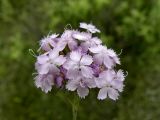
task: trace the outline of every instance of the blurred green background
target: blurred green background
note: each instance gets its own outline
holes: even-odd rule
[[[79,22],[91,22],[95,25],[102,31],[99,36],[107,46],[113,48],[118,54],[123,48],[123,52],[121,55],[122,66],[119,66],[129,73],[125,82],[125,88],[119,100],[115,102],[111,100],[98,101],[96,98],[97,92],[93,91],[90,94],[85,100],[81,100],[78,115],[78,120],[160,120],[160,0],[0,0],[0,120],[72,120],[72,110],[64,96],[64,91],[58,92],[55,90],[48,94],[43,93],[41,90],[35,87],[32,73],[35,72],[34,67],[35,58],[29,54],[28,50],[31,48],[35,51],[39,48],[39,40],[50,32],[55,33],[62,32],[67,24],[71,24],[73,29],[79,27]]]

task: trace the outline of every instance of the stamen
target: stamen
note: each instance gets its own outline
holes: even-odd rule
[[[71,24],[67,24],[64,29],[65,30],[72,29],[72,28]]]
[[[37,75],[39,74],[37,73],[32,73],[32,76]]]
[[[31,54],[33,57],[37,57],[37,56],[33,50],[31,49],[29,49],[30,56]]]
[[[118,56],[122,54],[123,50],[122,48],[120,52],[118,55]]]
[[[126,71],[126,73],[125,77],[129,76],[128,75],[128,71]]]

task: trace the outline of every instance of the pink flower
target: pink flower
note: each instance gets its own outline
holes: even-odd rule
[[[70,53],[70,57],[63,66],[68,70],[67,75],[67,76],[69,79],[73,79],[80,75],[81,75],[88,78],[92,78],[93,74],[92,68],[88,66],[93,62],[93,61],[91,56],[89,55],[82,55],[80,52],[74,51]],[[80,74],[81,73],[83,74]]]
[[[81,76],[78,76],[77,78],[69,80],[66,86],[67,89],[71,91],[73,91],[77,90],[78,95],[82,98],[86,98],[84,97],[87,96],[89,93],[89,88],[95,88],[96,86],[95,81],[94,80],[90,78],[86,78]]]
[[[60,87],[63,89],[66,89],[70,91],[77,91],[77,93],[80,98],[84,98],[88,95],[90,90],[94,88],[98,88],[99,92],[97,97],[99,100],[103,100],[109,98],[113,100],[117,100],[119,96],[119,93],[123,91],[124,83],[125,76],[122,70],[118,70],[117,73],[115,69],[116,64],[121,64],[118,55],[112,49],[108,49],[106,46],[102,45],[102,40],[95,36],[93,37],[92,33],[101,32],[93,24],[80,23],[80,28],[86,29],[88,31],[69,30],[65,30],[62,35],[53,34],[41,40],[40,45],[41,50],[35,64],[35,68],[38,74],[35,78],[35,85],[47,94],[51,90],[53,86]]]
[[[117,77],[115,71],[111,70],[106,70],[108,71],[102,71],[104,72],[100,73],[99,77],[96,81],[97,87],[101,89],[100,90],[98,94],[98,99],[101,99],[102,100],[108,97],[111,99],[115,100],[118,99],[119,93],[117,92],[122,92],[123,88],[123,81],[116,79],[115,78]]]
[[[36,76],[35,79],[35,86],[36,84],[37,88],[41,88],[43,92],[44,91],[46,93],[48,93],[48,91],[51,91],[52,87],[54,84],[54,80],[53,76],[49,74],[43,75],[39,74],[41,75]]]
[[[49,36],[48,36],[41,40],[40,44],[40,48],[41,48],[46,51],[47,51],[51,50],[51,46],[54,47],[56,46],[56,41],[55,41],[58,36],[58,34],[53,34]]]
[[[105,46],[99,45],[100,46],[96,46],[89,48],[90,51],[96,55],[94,55],[94,59],[98,64],[102,65],[100,64],[104,64],[106,67],[110,69],[116,65],[114,64],[120,64],[119,58],[118,57],[114,51],[110,49],[107,49]]]
[[[63,34],[61,35],[61,39],[62,39],[60,43],[63,49],[64,48],[65,48],[67,44],[70,49],[71,50],[75,49],[76,48],[78,43],[77,42],[73,37],[72,35],[75,33],[77,33],[77,31],[73,30],[65,30]]]
[[[63,64],[66,60],[66,59],[63,55],[59,55],[59,53],[55,50],[50,50],[48,54],[44,54],[37,57],[36,68],[39,74],[46,74],[50,72],[55,73],[55,74],[59,72],[58,66],[64,65]]]
[[[86,50],[88,50],[89,47],[91,47],[99,45],[103,42],[102,41],[96,37],[93,37],[93,39],[91,33],[80,32],[76,32],[78,33],[75,33],[72,35],[74,39],[78,39],[77,40],[81,41],[81,47]]]

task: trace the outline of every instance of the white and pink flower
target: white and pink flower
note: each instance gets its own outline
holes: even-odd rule
[[[41,40],[40,45],[41,55],[37,56],[37,60],[35,66],[38,75],[35,78],[35,85],[40,88],[46,93],[51,91],[52,87],[61,87],[70,91],[77,91],[78,97],[85,98],[89,94],[89,90],[96,88],[99,88],[98,99],[101,100],[108,98],[113,100],[117,100],[119,96],[119,93],[123,91],[124,83],[125,76],[122,70],[115,71],[115,66],[120,63],[119,57],[112,49],[108,49],[106,46],[102,45],[101,39],[91,34],[93,33],[100,32],[93,24],[80,23],[80,28],[86,29],[88,31],[84,32],[76,30],[65,30],[62,35],[53,34]]]

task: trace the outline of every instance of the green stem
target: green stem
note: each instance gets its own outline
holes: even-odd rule
[[[72,106],[72,108],[73,120],[77,120],[77,116],[79,104],[79,96],[78,98],[76,94],[74,97],[74,98]]]
[[[72,106],[72,108],[73,120],[77,120],[77,111],[76,107]]]

